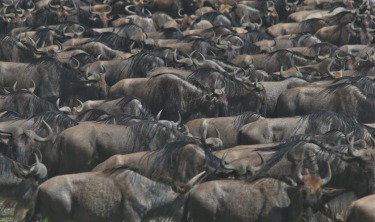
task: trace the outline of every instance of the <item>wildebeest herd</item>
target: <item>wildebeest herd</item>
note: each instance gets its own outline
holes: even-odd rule
[[[298,222],[302,221],[375,222],[375,39],[375,4],[369,0],[90,0],[0,0],[0,217],[6,217],[12,209],[11,220],[28,222],[45,221],[53,222],[196,221],[241,221]]]

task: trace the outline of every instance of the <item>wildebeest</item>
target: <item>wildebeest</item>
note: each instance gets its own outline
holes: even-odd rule
[[[0,185],[0,198],[1,202],[0,207],[15,206],[17,207],[17,214],[15,214],[16,219],[21,219],[16,217],[22,216],[23,210],[30,207],[30,204],[34,198],[34,194],[40,181],[44,179],[47,175],[46,169],[44,165],[40,162],[37,156],[35,154],[35,163],[30,166],[23,165],[16,162],[6,157],[0,153],[0,176],[1,180]]]
[[[341,131],[345,134],[349,134],[353,132],[356,139],[364,139],[369,146],[373,146],[375,141],[372,135],[373,132],[367,130],[365,126],[359,123],[355,120],[346,116],[327,110],[318,110],[304,116],[299,116],[279,118],[262,118],[241,127],[238,134],[239,140],[241,144],[253,144],[260,143],[264,144],[269,143],[279,142],[295,135],[303,134],[316,135],[320,135],[333,130],[337,130]]]
[[[373,194],[374,195],[369,195],[355,201],[349,206],[346,213],[346,217],[345,221],[348,222],[370,222],[375,220],[375,195]]]
[[[164,66],[164,60],[161,58],[147,51],[143,51],[127,59],[122,60],[100,61],[95,62],[87,65],[86,69],[90,72],[90,70],[101,70],[103,66],[107,72],[105,77],[106,83],[110,86],[114,85],[117,82],[122,79],[129,78],[135,78],[146,77],[148,72],[154,68],[160,66]]]
[[[208,88],[208,89],[217,88],[221,87],[223,89],[228,101],[228,115],[239,115],[244,112],[251,111],[258,112],[265,115],[266,109],[265,103],[267,96],[267,94],[262,84],[260,83],[242,82],[234,77],[228,76],[226,74],[214,69],[205,69],[199,69],[195,71],[188,77],[188,81],[197,86],[203,89]]]
[[[355,118],[358,122],[367,123],[375,121],[374,115],[367,110],[372,110],[374,105],[374,96],[365,92],[356,85],[348,83],[343,83],[341,84],[335,84],[328,87],[323,86],[301,87],[292,88],[287,90],[281,94],[278,100],[276,108],[277,116],[282,116],[301,115],[310,113],[318,109],[326,109]]]
[[[0,106],[4,109],[11,111],[18,112],[23,118],[29,118],[38,114],[49,111],[57,111],[56,107],[51,103],[47,101],[40,98],[31,92],[24,90],[20,90],[4,95],[0,95]]]
[[[290,177],[295,170],[300,160],[301,152],[305,152],[305,165],[309,167],[310,174],[316,173],[318,169],[323,168],[329,163],[332,169],[332,180],[328,185],[333,188],[342,189],[353,192],[356,196],[361,197],[366,195],[375,193],[375,178],[374,174],[375,168],[372,155],[373,149],[369,148],[363,147],[363,143],[359,140],[354,142],[354,137],[350,137],[348,143],[340,143],[334,146],[328,146],[318,138],[314,136],[299,135],[274,147],[263,149],[268,151],[272,150],[276,151],[271,158],[269,158],[259,171],[255,174],[254,178],[268,176],[278,178]]]
[[[263,178],[255,181],[227,180],[212,181],[200,184],[195,187],[189,192],[189,196],[184,211],[185,221],[228,221],[232,220],[241,221],[292,221],[311,220],[313,216],[311,211],[323,196],[322,187],[326,185],[331,179],[331,172],[329,168],[327,177],[323,178],[318,175],[303,175],[299,171],[299,178],[302,183],[301,187],[296,186],[295,182],[291,184],[286,183],[282,181],[270,178]]]
[[[190,133],[194,136],[201,136],[201,129],[203,124],[207,124],[207,133],[208,137],[219,136],[223,143],[223,149],[229,148],[239,144],[237,135],[240,127],[244,125],[262,118],[259,114],[252,112],[246,112],[240,115],[227,117],[205,118],[201,118],[192,120],[187,122],[186,125],[188,128]],[[218,131],[219,135],[216,135]]]
[[[116,169],[99,172],[91,172],[58,176],[48,180],[38,187],[36,200],[30,210],[28,215],[24,221],[38,221],[44,218],[55,222],[62,221],[66,221],[67,217],[71,221],[81,222],[85,221],[89,222],[110,221],[118,222],[123,221],[140,221],[160,218],[164,217],[179,220],[181,217],[182,209],[186,198],[186,194],[181,194],[176,192],[169,186],[159,182],[156,182],[125,168]],[[182,193],[187,191],[204,176],[205,171],[188,180]]]
[[[224,177],[229,173],[233,171],[233,169],[229,169],[221,159],[213,155],[207,144],[201,145],[194,142],[180,141],[176,141],[166,145],[161,149],[154,151],[140,152],[122,155],[114,155],[96,166],[92,171],[102,171],[108,169],[120,167],[126,167],[142,175],[154,180],[166,183],[177,188],[181,184],[185,184],[190,178],[197,174],[197,172],[205,171],[207,174],[206,180],[210,180]],[[206,138],[206,143],[210,143],[209,142]]]
[[[29,88],[33,81],[35,84],[35,89],[34,94],[41,98],[51,102],[54,104],[59,97],[61,101],[69,103],[75,101],[75,99],[80,99],[84,101],[91,99],[101,99],[105,94],[106,88],[103,88],[100,82],[102,80],[88,79],[85,74],[80,73],[52,58],[45,58],[31,63],[16,71],[18,73],[8,72],[2,72],[1,74],[3,82],[1,82],[2,86],[12,87],[17,80],[17,88]]]
[[[204,117],[227,116],[227,102],[225,94],[218,88],[212,89],[208,92],[202,90],[196,87],[177,75],[165,73],[146,79],[126,79],[119,82],[110,88],[109,93],[109,97],[130,96],[134,96],[138,98],[146,104],[155,116],[162,109],[161,119],[177,120],[178,112],[181,115],[183,120],[186,121],[195,118]]]
[[[60,133],[58,140],[53,148],[59,155],[59,163],[54,163],[59,165],[59,173],[70,173],[81,172],[86,170],[90,170],[105,159],[113,155],[144,151],[156,150],[161,149],[164,145],[174,141],[186,139],[191,141],[193,139],[185,136],[177,130],[175,124],[168,121],[163,122],[149,121],[145,120],[128,126],[88,122],[89,123],[82,123],[76,126],[67,129]]]

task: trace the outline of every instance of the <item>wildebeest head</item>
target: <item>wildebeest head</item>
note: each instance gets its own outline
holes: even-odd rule
[[[48,132],[48,135],[44,137],[38,135],[32,130],[24,130],[23,128],[16,126],[12,126],[4,128],[0,130],[0,152],[9,157],[19,162],[26,164],[28,163],[31,151],[33,153],[33,148],[37,142],[43,142],[48,141],[52,139],[54,135],[52,130],[50,126],[44,121],[42,121]]]
[[[318,175],[310,174],[307,169],[307,174],[303,175],[302,174],[302,166],[301,163],[298,169],[298,178],[303,184],[301,191],[303,196],[304,202],[304,207],[307,208],[314,207],[318,202],[322,196],[323,192],[322,190],[323,186],[324,186],[330,182],[332,175],[331,169],[329,164],[327,164],[327,176],[323,178],[322,178]]]

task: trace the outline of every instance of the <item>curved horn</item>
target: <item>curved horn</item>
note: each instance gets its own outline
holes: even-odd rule
[[[256,172],[258,171],[265,165],[265,161],[262,155],[258,152],[257,153],[261,160],[261,164],[260,165],[255,167],[256,166],[249,166],[249,171],[251,172],[252,176],[255,175]]]
[[[187,64],[185,65],[189,66],[193,65],[193,62],[191,58],[189,58],[177,59],[177,49],[175,49],[174,53],[174,57],[173,57],[175,61],[182,64]]]
[[[35,82],[31,79],[31,81],[33,85],[32,87],[27,89],[29,92],[34,93],[36,86]]]
[[[354,137],[355,136],[351,137],[348,148],[348,154],[353,157],[358,157],[360,158],[366,155],[366,151],[365,149],[357,150],[354,149]]]
[[[218,130],[216,126],[215,125],[215,130],[217,134],[217,138],[221,139],[219,130]]]
[[[77,59],[73,56],[73,57],[70,58],[78,65],[73,66],[75,65],[71,66],[73,65],[70,66],[74,69],[79,69],[81,65],[79,60]]]
[[[180,125],[182,121],[182,118],[179,111],[178,112],[178,121],[174,123],[176,123],[176,125]]]
[[[331,77],[336,78],[333,72],[331,72],[331,67],[335,60],[333,58],[332,60],[327,67],[327,72]]]
[[[61,107],[61,109],[59,103],[60,99],[59,97],[56,102],[56,107],[57,107],[59,111],[64,112],[70,113],[71,112],[71,108],[67,106]]]
[[[76,110],[76,112],[80,113],[81,111],[82,113],[84,105],[82,101],[78,99],[76,99],[79,103],[81,105],[77,105],[79,106],[72,108]]]
[[[28,8],[27,11],[31,12],[35,10],[36,7],[34,3],[32,2],[29,3],[32,4],[31,8]]]
[[[225,162],[225,157],[226,159],[228,152],[229,154],[229,150],[227,150],[223,155],[220,161],[220,163],[221,167],[227,170],[231,170],[236,171],[237,169],[237,168]]]
[[[48,4],[49,7],[53,9],[58,9],[62,6],[58,5],[53,5],[51,2],[53,1],[49,1]]]
[[[130,10],[130,7],[135,7],[135,5],[128,5],[126,6],[125,7],[125,11],[128,13],[132,15],[136,15],[136,13]]]
[[[203,126],[203,131],[201,131],[201,141],[203,145],[206,145],[207,131],[207,124],[205,120],[204,120],[201,126],[202,128]]]
[[[8,111],[4,111],[0,113],[0,119],[5,115]]]
[[[347,58],[345,57],[340,57],[339,55],[339,51],[335,51],[335,53],[334,53],[336,58],[340,60],[344,60]]]
[[[361,30],[360,26],[359,28],[354,27],[354,23],[353,22],[349,25],[350,29],[352,29],[354,31],[360,31]]]
[[[297,178],[302,182],[303,182],[303,178],[302,171],[303,160],[300,161],[302,162],[298,165],[297,174]]]
[[[21,9],[19,6],[19,1],[15,6],[15,10],[20,18],[21,17],[24,15],[25,11],[26,10]]]
[[[233,45],[232,44],[232,49],[239,49],[243,47],[244,45],[244,41],[241,39],[240,38],[241,42],[240,40],[241,44],[239,46]]]
[[[283,65],[281,65],[280,70],[280,76],[284,78],[285,78],[284,74],[283,73]]]
[[[321,184],[323,186],[329,183],[331,179],[332,175],[330,164],[327,162],[327,164],[328,170],[327,175],[326,177],[322,179]]]
[[[17,90],[16,85],[17,87],[17,81],[16,81],[13,86],[12,88],[15,93]]]
[[[36,161],[30,169],[30,172],[26,175],[29,176],[36,176],[40,179],[45,178],[47,175],[48,170],[47,170],[46,166],[42,163],[41,162],[36,154],[34,153]]]
[[[157,115],[156,117],[156,121],[159,121],[161,114],[163,110],[162,108]]]
[[[146,8],[146,10],[148,14],[149,19],[151,16],[152,18],[152,13]]]
[[[36,134],[34,131],[30,130],[26,130],[25,133],[28,137],[35,140],[35,141],[42,142],[48,141],[52,139],[54,135],[51,127],[43,120],[42,121],[42,122],[46,127],[48,131],[48,136],[46,137],[42,137]]]
[[[202,55],[199,51],[198,53],[202,58],[202,62],[200,62],[196,59],[194,59],[194,64],[198,65],[199,66],[203,66],[205,63],[206,59],[203,54]]]
[[[206,175],[205,176],[206,172],[207,171],[204,171],[200,173],[195,176],[188,181],[186,185],[187,189],[190,189],[195,185],[204,179]],[[187,191],[186,189],[185,191]]]
[[[184,17],[185,16],[181,14],[181,11],[184,9],[182,8],[178,10],[178,14],[180,17]]]

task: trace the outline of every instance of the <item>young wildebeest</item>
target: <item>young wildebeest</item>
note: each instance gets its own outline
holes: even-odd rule
[[[114,222],[129,221],[146,221],[155,218],[171,218],[175,221],[180,221],[182,210],[186,198],[186,194],[177,193],[169,186],[149,179],[128,169],[120,168],[114,170],[98,172],[92,172],[58,176],[48,180],[39,186],[35,206],[30,208],[29,216],[24,221],[31,222],[38,221],[43,218],[47,218],[52,222],[95,222],[110,221]],[[194,177],[187,183],[185,192],[200,180],[206,172],[202,172]]]

